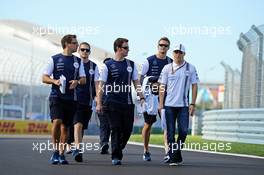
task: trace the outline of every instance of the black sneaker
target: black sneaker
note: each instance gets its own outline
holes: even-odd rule
[[[183,164],[183,158],[182,160],[181,150],[177,150],[176,155],[172,160],[171,158],[169,165],[172,166],[178,166]]]
[[[170,166],[177,166],[178,164],[175,157],[174,158],[170,158],[169,165]]]
[[[109,145],[108,144],[104,144],[100,149],[101,150],[100,154],[108,154],[109,152],[108,153]]]
[[[177,150],[176,155],[176,161],[178,165],[182,165],[183,163],[183,159],[181,154],[181,150]]]
[[[77,150],[74,150],[72,154],[76,162],[83,162],[82,154],[79,149],[75,149]]]
[[[151,156],[149,155],[152,155],[148,152],[145,152],[143,155],[143,160],[146,161],[151,161]]]
[[[175,162],[172,161],[168,164],[171,166],[176,166],[179,165]]]

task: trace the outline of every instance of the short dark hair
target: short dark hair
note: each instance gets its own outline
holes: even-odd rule
[[[61,40],[61,44],[63,49],[65,49],[66,45],[66,43],[71,43],[73,38],[77,39],[75,38],[77,38],[76,35],[68,34],[64,36],[63,37]]]
[[[90,49],[91,49],[90,44],[86,42],[83,42],[79,44],[79,46],[83,45],[87,45],[89,48]]]
[[[120,47],[118,48],[122,47],[123,43],[130,41],[129,40],[125,38],[118,38],[114,41],[114,45],[113,45],[115,53],[117,51],[117,47]]]
[[[167,37],[163,37],[159,39],[158,43],[158,45],[160,41],[163,40],[168,42],[170,46],[170,41]]]

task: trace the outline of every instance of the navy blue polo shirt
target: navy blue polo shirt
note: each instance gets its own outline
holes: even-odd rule
[[[93,62],[90,59],[87,63],[83,63],[86,76],[86,84],[82,85],[78,85],[76,91],[77,89],[77,99],[78,103],[85,104],[90,106],[92,105],[92,101],[96,95],[95,88],[95,74],[97,73],[96,70],[97,65]],[[98,72],[98,69],[97,70]]]
[[[99,78],[103,81],[105,81],[104,104],[114,103],[125,104],[133,104],[132,100],[131,87],[131,80],[136,80],[137,78],[137,70],[133,61],[126,59],[125,59],[121,61],[117,61],[113,59],[111,59],[105,62],[105,66],[102,72],[102,77],[104,78]]]
[[[157,56],[155,55],[153,55],[147,58],[149,66],[149,68],[146,74],[146,76],[155,76],[159,77],[164,66],[174,61],[170,58],[171,57],[166,56],[166,59],[161,59],[157,58]]]
[[[52,84],[51,90],[50,97],[55,97],[60,98],[66,100],[77,100],[76,90],[74,89],[69,89],[70,85],[69,81],[72,80],[78,80],[79,78],[80,73],[81,59],[73,55],[71,56],[65,56],[62,54],[59,54],[52,56],[53,65],[53,69],[52,73],[53,75],[53,79],[60,79],[60,75],[64,75],[66,79],[66,85],[65,92],[63,95],[60,91],[59,86]]]

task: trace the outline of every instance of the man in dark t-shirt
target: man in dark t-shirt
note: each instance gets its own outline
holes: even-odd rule
[[[43,74],[42,79],[43,83],[52,84],[51,91],[49,98],[50,106],[50,113],[52,124],[52,140],[54,148],[54,152],[50,160],[50,164],[68,164],[68,162],[65,158],[64,154],[65,144],[67,137],[67,133],[68,127],[72,124],[74,115],[76,111],[76,103],[77,99],[76,88],[77,84],[85,84],[85,74],[83,66],[81,59],[71,54],[77,51],[78,43],[75,35],[65,35],[61,40],[63,51],[62,53],[55,55],[50,58],[47,66]]]

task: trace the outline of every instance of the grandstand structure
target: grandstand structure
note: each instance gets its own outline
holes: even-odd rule
[[[25,108],[24,114],[29,118],[38,118],[40,119],[47,118],[48,110],[48,98],[50,87],[41,83],[41,77],[48,60],[53,55],[62,52],[60,41],[63,35],[50,32],[45,33],[35,29],[45,29],[45,27],[24,21],[16,20],[0,20],[0,40],[1,38],[0,47],[0,85],[1,105],[16,105]],[[95,46],[91,45],[92,52],[90,56],[99,66],[106,57],[112,57],[113,54]]]

